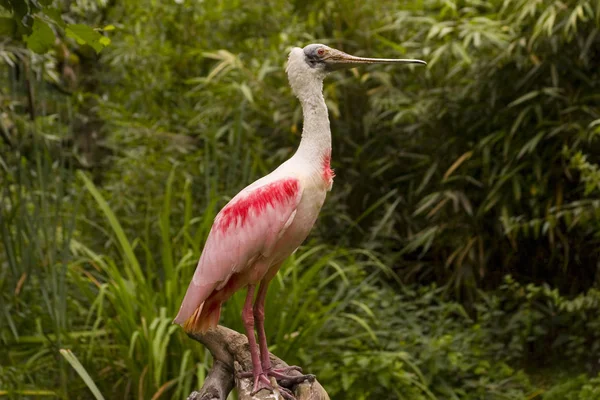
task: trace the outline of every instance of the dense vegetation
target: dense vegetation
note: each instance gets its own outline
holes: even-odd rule
[[[290,46],[322,42],[356,55],[421,58],[429,62],[427,68],[369,66],[330,76],[324,86],[333,130],[333,164],[337,177],[319,221],[305,246],[285,264],[269,292],[266,323],[273,353],[318,375],[333,399],[600,399],[600,297],[599,284],[600,172],[597,136],[600,132],[600,2],[592,0],[420,0],[364,2],[348,1],[206,1],[0,0],[0,291],[0,394],[15,398],[35,397],[84,398],[101,393],[107,398],[182,398],[201,385],[210,363],[209,355],[171,323],[190,278],[216,211],[242,187],[273,169],[294,152],[302,127],[300,107],[287,85],[283,67]],[[226,304],[221,323],[239,330],[242,293]]]

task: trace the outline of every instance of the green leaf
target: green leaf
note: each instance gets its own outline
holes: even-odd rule
[[[60,349],[60,354],[64,357],[80,376],[86,384],[94,396],[98,400],[104,400],[103,396],[94,382],[86,370],[75,355],[68,349]]]
[[[435,172],[436,172],[437,168],[437,162],[434,162],[427,171],[419,186],[416,191],[417,194],[421,193],[421,192],[427,185]]]
[[[17,26],[15,21],[11,18],[4,17],[0,17],[0,37],[12,37],[17,31]]]
[[[44,22],[36,18],[33,24],[32,32],[25,40],[29,49],[39,54],[43,54],[47,52],[53,45],[55,40],[55,36],[53,30]]]
[[[53,7],[49,7],[49,8],[44,9],[44,14],[60,27],[64,29],[66,25],[62,18],[62,11],[57,8]]]
[[[87,44],[90,46],[98,53],[105,47],[110,43],[110,39],[104,37],[97,31],[86,25],[80,24],[69,24],[66,29],[66,33],[68,37],[75,39],[80,45]]]
[[[515,106],[532,99],[538,96],[541,93],[538,91],[532,91],[520,97],[509,104],[508,105],[509,108]]]
[[[88,178],[83,172],[79,171],[78,174],[79,178],[83,180],[85,186],[95,200],[109,222],[116,236],[127,261],[129,262],[135,274],[137,280],[142,283],[145,282],[145,278],[140,266],[139,262],[133,250],[131,243],[128,239],[119,221],[104,198],[91,179]]]
[[[252,93],[250,88],[244,83],[243,82],[240,86],[240,89],[245,98],[251,103],[253,103],[254,102]]]
[[[103,28],[103,31],[111,31],[116,29],[117,28],[113,25],[108,25]]]
[[[378,339],[377,336],[369,324],[362,318],[356,315],[348,313],[342,313],[341,315],[352,320],[353,320],[359,324],[369,335],[373,341],[373,342],[378,343]]]
[[[9,11],[12,11],[13,15],[13,19],[20,24],[25,27],[30,27],[31,20],[30,11],[29,7],[27,2],[23,1],[8,1],[6,2],[2,2],[2,6]]]

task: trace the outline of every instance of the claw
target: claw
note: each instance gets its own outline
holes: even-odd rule
[[[270,381],[265,373],[263,373],[256,376],[254,380],[253,390],[251,393],[252,397],[261,390],[265,389],[271,392],[275,390]],[[277,389],[278,389],[282,397],[286,400],[297,400],[292,391],[282,386],[278,385]],[[237,374],[237,378],[250,378],[254,376],[253,372],[251,371],[249,372],[242,372]]]
[[[292,371],[295,371],[302,372],[302,368],[298,366],[287,366],[289,367],[279,368],[273,368],[269,370],[277,373],[288,374]]]
[[[256,376],[254,382],[253,390],[250,395],[254,395],[257,393],[261,390],[265,389],[271,392],[274,390],[268,377],[263,373]]]
[[[253,372],[251,371],[247,371],[249,372],[241,372],[237,374],[237,376],[239,379],[246,378],[250,378],[254,376]]]
[[[279,385],[283,387],[292,387],[305,381],[314,382],[316,377],[310,373],[306,375],[292,376],[285,376],[275,377]]]
[[[281,386],[279,386],[278,389],[283,398],[287,400],[296,400],[296,398],[291,390]]]
[[[301,368],[297,366],[289,366],[291,367],[279,368],[273,368],[264,372],[268,375],[266,376],[274,377],[277,381],[280,386],[290,388],[297,384],[304,382],[306,380],[312,382],[316,379],[315,375],[310,374],[300,375],[290,375],[290,371],[295,371],[302,372]]]
[[[278,389],[282,397],[287,400],[297,400],[290,388],[307,380],[312,383],[316,378],[314,374],[294,375],[289,374],[294,371],[298,372],[302,372],[301,368],[297,366],[288,366],[290,367],[278,368],[272,368],[263,372],[255,376],[252,371],[246,372],[241,372],[237,374],[237,378],[249,378],[254,377],[254,384],[252,394],[253,396],[261,390],[266,389],[273,393],[274,389],[268,377],[274,377],[277,382]]]

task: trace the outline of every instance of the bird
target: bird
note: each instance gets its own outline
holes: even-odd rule
[[[174,321],[189,333],[203,333],[218,325],[221,305],[237,291],[247,287],[247,292],[241,316],[248,340],[252,363],[252,371],[245,374],[253,378],[253,394],[263,389],[274,391],[269,378],[299,380],[289,374],[293,369],[301,371],[299,367],[276,369],[271,366],[264,325],[264,304],[268,286],[285,260],[300,246],[309,234],[324,203],[327,193],[331,190],[335,174],[331,168],[332,141],[328,112],[323,93],[323,82],[328,73],[365,64],[427,64],[421,60],[368,58],[353,56],[323,44],[315,44],[292,48],[287,61],[286,72],[291,89],[300,102],[303,113],[303,128],[299,146],[293,156],[270,173],[247,186],[228,202],[215,217],[195,271]],[[290,390],[279,388],[285,398],[294,399]],[[309,379],[315,376],[303,375],[299,379]]]

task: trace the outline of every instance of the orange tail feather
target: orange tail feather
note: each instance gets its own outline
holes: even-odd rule
[[[221,308],[221,302],[213,301],[209,303],[204,303],[199,307],[195,311],[192,315],[183,325],[184,331],[192,333],[204,333],[210,329],[217,326],[220,318]]]

